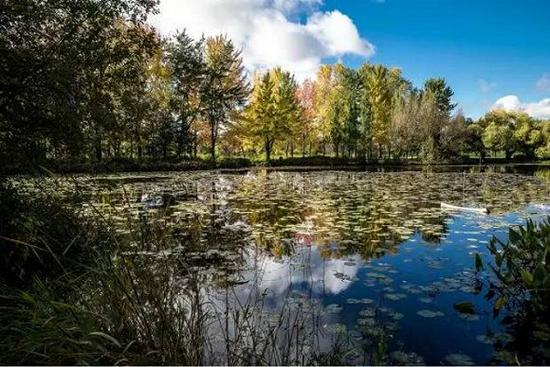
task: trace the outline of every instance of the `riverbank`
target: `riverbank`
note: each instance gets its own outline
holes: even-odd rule
[[[361,170],[417,170],[426,167],[436,167],[444,171],[446,166],[454,169],[458,167],[485,166],[550,166],[550,160],[528,160],[521,158],[507,160],[503,158],[487,158],[482,161],[476,158],[468,158],[457,160],[450,160],[427,164],[417,160],[379,160],[368,162],[352,159],[318,156],[274,159],[270,162],[260,161],[254,161],[247,158],[223,158],[215,164],[208,160],[200,159],[185,160],[177,159],[156,160],[148,159],[110,159],[99,162],[88,162],[46,161],[41,164],[29,164],[24,166],[4,164],[0,169],[0,174],[5,175],[24,174],[39,175],[51,173],[62,174],[88,173],[95,174],[102,173],[187,171],[208,170],[217,169],[231,171],[244,171],[256,168],[265,168],[269,170],[295,170],[302,171],[336,169]]]

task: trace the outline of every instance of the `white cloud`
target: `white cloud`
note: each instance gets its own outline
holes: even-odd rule
[[[302,249],[301,253],[295,254],[294,260],[311,268],[311,273],[307,274],[301,271],[297,271],[293,270],[289,259],[282,261],[267,257],[263,261],[261,267],[261,275],[258,285],[259,289],[268,289],[272,295],[279,296],[286,293],[291,289],[293,285],[310,282],[315,292],[319,293],[338,294],[345,291],[352,285],[356,278],[358,272],[363,263],[359,254],[354,255],[345,259],[323,259],[317,249],[310,252],[306,249]],[[347,279],[346,281],[336,275],[343,274]]]
[[[313,76],[324,57],[340,57],[346,54],[351,54],[368,57],[374,53],[374,46],[361,36],[352,20],[346,15],[337,10],[326,12],[316,10],[322,4],[322,0],[160,0],[160,13],[150,21],[165,35],[169,35],[178,30],[185,30],[194,37],[209,36],[220,34],[226,34],[242,49],[245,66],[249,72],[280,66],[295,73],[298,80]],[[305,22],[293,21],[297,12],[307,15]]]
[[[544,73],[541,77],[536,83],[536,88],[538,91],[545,92],[550,92],[550,73]]]
[[[482,93],[488,93],[496,87],[496,83],[493,82],[489,82],[483,79],[480,79],[479,82],[479,86]]]
[[[513,95],[509,95],[501,98],[497,100],[493,106],[493,109],[501,109],[517,111],[521,111],[526,113],[535,118],[546,119],[550,119],[550,98],[546,98],[541,100],[537,102],[521,102],[517,96]]]

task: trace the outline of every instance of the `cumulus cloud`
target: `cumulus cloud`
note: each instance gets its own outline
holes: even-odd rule
[[[313,251],[307,254],[307,259],[302,257],[302,261],[311,267],[311,273],[307,274],[300,271],[293,271],[288,260],[282,263],[273,259],[265,259],[262,266],[262,276],[259,283],[259,289],[268,289],[272,295],[278,296],[286,293],[293,285],[311,282],[314,291],[317,293],[339,294],[346,290],[353,284],[352,280],[356,278],[359,268],[363,265],[360,255],[354,255],[346,259],[336,259],[326,260],[321,257],[318,251]],[[336,274],[344,275],[348,280],[342,280]]]
[[[159,14],[150,21],[166,36],[185,29],[192,37],[210,36],[220,34],[226,34],[242,49],[245,65],[249,72],[280,66],[295,73],[299,80],[312,76],[325,57],[340,57],[347,54],[369,57],[374,53],[374,46],[361,36],[353,21],[346,15],[337,10],[331,11],[318,11],[323,0],[161,0]],[[303,22],[295,20],[298,12],[306,15]]]
[[[546,119],[550,119],[550,98],[546,98],[541,100],[537,102],[522,102],[517,96],[513,95],[509,95],[501,98],[497,100],[493,106],[493,109],[501,109],[513,111],[521,111],[526,113],[535,118]]]
[[[536,88],[538,91],[545,92],[550,92],[550,73],[544,73],[541,77],[536,83]]]

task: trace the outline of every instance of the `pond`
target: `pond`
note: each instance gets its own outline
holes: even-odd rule
[[[18,185],[55,191],[87,215],[99,215],[115,227],[125,250],[122,256],[151,259],[150,264],[172,256],[185,258],[175,276],[179,278],[193,278],[198,286],[200,296],[213,321],[208,324],[209,346],[204,363],[245,363],[251,360],[244,357],[263,349],[254,361],[260,363],[295,364],[316,362],[353,364],[376,363],[407,364],[477,364],[506,363],[505,355],[515,336],[502,322],[505,313],[494,316],[480,279],[491,274],[474,272],[474,257],[478,253],[486,263],[490,261],[487,245],[493,236],[506,240],[509,226],[524,223],[527,218],[538,220],[550,214],[550,188],[547,169],[512,171],[503,168],[480,170],[476,167],[459,167],[455,172],[413,171],[387,172],[335,171],[287,172],[258,169],[244,172],[200,172],[160,173],[90,176],[74,176],[69,179],[18,180]],[[441,208],[441,202],[459,206],[488,208],[489,214],[447,211]],[[454,306],[461,302],[472,302],[476,312],[461,312]],[[227,343],[232,343],[233,351],[229,357]]]

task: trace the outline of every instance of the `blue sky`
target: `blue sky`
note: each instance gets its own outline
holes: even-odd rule
[[[535,85],[550,69],[550,1],[546,0],[504,0],[500,1],[448,0],[387,0],[383,2],[372,0],[327,0],[323,7],[327,9],[337,9],[351,17],[362,36],[374,44],[376,51],[370,61],[401,67],[405,76],[418,85],[431,76],[440,76],[445,78],[455,91],[455,98],[467,114],[476,117],[483,113],[499,98],[506,95],[516,95],[523,101],[537,101],[550,96],[549,90]],[[362,61],[357,57],[343,57],[348,64],[355,65]]]
[[[405,77],[420,87],[428,77],[444,77],[455,92],[455,100],[466,115],[476,118],[494,106],[525,111],[535,117],[550,118],[550,0],[160,0],[160,14],[151,21],[165,35],[184,29],[193,36],[227,34],[242,50],[246,68],[251,73],[279,65],[294,73],[298,80],[313,78],[320,64],[341,61],[355,68],[366,61],[400,67]]]

